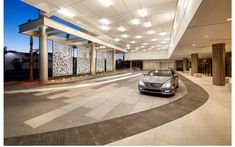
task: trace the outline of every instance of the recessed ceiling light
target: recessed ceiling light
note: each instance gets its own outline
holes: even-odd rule
[[[100,19],[100,22],[105,25],[109,25],[111,23],[108,19],[104,18]]]
[[[141,44],[144,45],[145,45],[145,46],[149,44],[145,43]]]
[[[193,47],[197,46],[195,45],[197,44],[192,44]]]
[[[147,49],[142,50],[145,52],[146,50]]]
[[[168,43],[165,41],[160,42],[163,44]]]
[[[145,21],[144,26],[148,28],[152,26],[152,25],[150,21],[147,22],[146,23]]]
[[[155,38],[153,39],[150,40],[152,41],[157,41],[157,39]]]
[[[141,46],[141,48],[144,48],[144,46]]]
[[[111,28],[105,25],[102,25],[100,28],[105,31],[111,30],[109,29]]]
[[[136,43],[136,41],[132,41],[129,43],[133,43],[132,44]]]
[[[101,45],[100,48],[106,48],[106,46]]]
[[[121,37],[126,38],[129,36],[127,34],[123,34],[122,36],[121,34]]]
[[[132,24],[136,25],[140,24],[140,20],[136,19],[132,19],[131,22]]]
[[[143,8],[143,9],[138,10],[138,13],[140,17],[144,17],[148,16],[147,10]]]
[[[65,16],[69,17],[70,18],[74,17],[75,15],[75,14],[68,10],[63,8],[61,8],[58,12],[64,15]]]
[[[106,7],[108,7],[112,5],[112,1],[110,0],[99,0],[102,4],[103,5]]]
[[[142,38],[142,36],[138,35],[134,37],[138,39]]]
[[[121,40],[118,38],[113,39],[118,42],[119,41]]]
[[[116,29],[121,32],[127,31],[126,30],[126,28],[125,28],[121,26]]]
[[[149,34],[151,34],[149,35],[156,33],[152,30],[146,32]]]
[[[207,38],[210,36],[206,35],[203,37]]]
[[[228,18],[227,20],[228,22],[233,20],[231,19],[233,18]]]
[[[166,32],[162,32],[160,33],[158,34],[162,36],[166,35]]]
[[[160,47],[162,45],[158,44],[157,46]]]

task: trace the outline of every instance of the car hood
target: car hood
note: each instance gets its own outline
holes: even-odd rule
[[[144,77],[143,78],[143,82],[158,83],[163,83],[172,78],[170,77],[156,76],[146,76]]]

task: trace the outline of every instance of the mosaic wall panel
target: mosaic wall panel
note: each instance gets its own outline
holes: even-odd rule
[[[53,71],[52,73],[53,77],[57,76],[72,75],[73,71],[72,56],[72,46],[65,44],[53,41]]]
[[[99,51],[97,49],[96,54],[96,72],[104,72],[105,70],[105,52]]]
[[[90,73],[90,53],[88,48],[78,48],[77,55],[77,74],[85,74]]]
[[[106,52],[106,71],[112,71],[113,70],[112,67],[112,53],[113,52],[110,51]]]

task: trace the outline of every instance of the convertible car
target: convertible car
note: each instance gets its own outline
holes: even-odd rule
[[[143,78],[139,81],[138,86],[139,91],[142,93],[146,92],[148,93],[152,93],[168,95],[175,95],[176,90],[179,86],[179,79],[177,75],[173,70],[169,69],[165,70],[155,70],[151,71],[147,74],[145,74]]]

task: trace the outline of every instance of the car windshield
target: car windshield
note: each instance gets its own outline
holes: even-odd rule
[[[155,71],[151,71],[146,75],[151,76],[163,76],[170,77],[172,74],[173,73],[169,70],[157,70]]]

